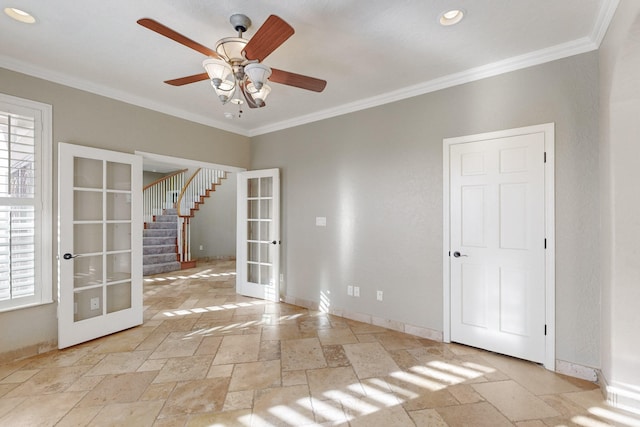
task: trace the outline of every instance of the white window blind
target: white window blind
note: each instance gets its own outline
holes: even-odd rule
[[[0,309],[10,309],[47,302],[51,301],[51,260],[46,258],[50,251],[50,223],[47,200],[50,196],[50,185],[43,185],[44,180],[43,172],[49,172],[47,165],[49,149],[45,145],[50,138],[43,137],[44,130],[49,128],[43,119],[45,111],[37,103],[21,100],[16,105],[15,98],[3,96],[0,99]]]

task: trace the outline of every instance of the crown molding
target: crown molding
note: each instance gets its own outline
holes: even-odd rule
[[[210,117],[193,114],[164,104],[158,103],[101,85],[96,84],[67,75],[32,66],[5,56],[0,56],[0,67],[79,89],[141,107],[244,136],[252,137],[339,116],[456,86],[545,63],[598,49],[604,37],[619,4],[619,0],[604,0],[590,35],[576,40],[470,69],[376,96],[341,105],[337,107],[247,130],[222,121],[214,120]]]
[[[132,95],[126,92],[117,90],[106,86],[97,84],[61,73],[57,73],[50,70],[33,66],[6,56],[0,55],[0,67],[27,75],[95,94],[172,116],[244,136],[249,136],[246,130],[221,121],[214,120],[209,117],[194,114],[160,103],[154,102],[146,98]]]
[[[253,129],[248,133],[250,137],[285,129],[358,111],[379,106],[417,96],[495,76],[541,64],[595,50],[599,47],[588,37],[583,38],[492,63],[442,77],[387,93],[342,105],[336,108],[328,109],[312,114],[298,117],[266,126]]]
[[[599,48],[605,36],[609,26],[614,16],[620,1],[621,0],[605,0],[601,7],[591,34],[591,39],[595,44]]]
[[[602,42],[619,4],[619,0],[605,0],[601,7],[590,35],[586,37],[504,60],[449,75],[395,91],[314,113],[250,130],[247,135],[251,137],[330,118],[389,103],[463,84],[545,63],[598,49]]]

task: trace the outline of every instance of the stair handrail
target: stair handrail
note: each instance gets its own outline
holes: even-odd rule
[[[191,212],[187,213],[182,211],[188,206],[185,204],[191,202],[191,200],[185,200],[185,197],[191,188],[191,184],[203,168],[198,168],[187,181],[182,188],[176,202],[177,214],[180,217],[186,216],[190,216]]]
[[[176,203],[176,207],[178,218],[178,250],[180,258],[180,262],[186,262],[191,261],[191,250],[190,227],[190,216],[184,215],[182,211],[183,200],[191,184],[196,176],[200,172],[201,168],[198,168],[194,174],[190,177],[182,188]]]
[[[160,215],[167,206],[167,195],[168,191],[175,192],[183,191],[184,173],[189,169],[182,169],[162,177],[143,187],[143,212],[145,222],[153,222],[153,218],[157,215]]]
[[[222,170],[202,168],[198,168],[192,176],[188,180],[178,198],[176,205],[178,216],[189,217],[193,216],[193,211],[206,195],[218,185],[220,184],[220,180],[226,178],[226,172]]]
[[[163,181],[169,180],[177,175],[182,174],[188,171],[188,169],[183,169],[178,171],[177,171],[170,174],[162,177],[143,187],[143,191],[144,191],[153,186],[158,184]]]

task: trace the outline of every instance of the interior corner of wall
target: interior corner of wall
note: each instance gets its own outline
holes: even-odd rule
[[[637,414],[640,414],[640,389],[622,384],[614,384],[616,385],[607,384],[605,379],[603,384],[604,388],[604,393],[608,404],[613,407]]]

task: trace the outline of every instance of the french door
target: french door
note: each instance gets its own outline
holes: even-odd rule
[[[548,301],[547,270],[553,266],[547,264],[547,215],[545,147],[550,137],[543,127],[535,127],[529,130],[490,134],[451,141],[445,146],[448,172],[448,218],[444,221],[449,223],[447,248],[449,252],[445,269],[449,276],[450,318],[450,340],[537,362],[549,362],[547,351],[547,325],[554,315],[547,313]]]
[[[142,158],[134,155],[69,144],[60,143],[58,147],[59,163],[59,202],[58,270],[59,274],[58,340],[60,349],[141,324],[143,320],[142,299],[142,206],[141,202],[142,186]]]
[[[237,182],[238,189],[237,194],[237,267],[236,290],[239,294],[272,301],[280,301],[279,280],[280,234],[280,188],[279,169],[269,169],[238,173]]]

